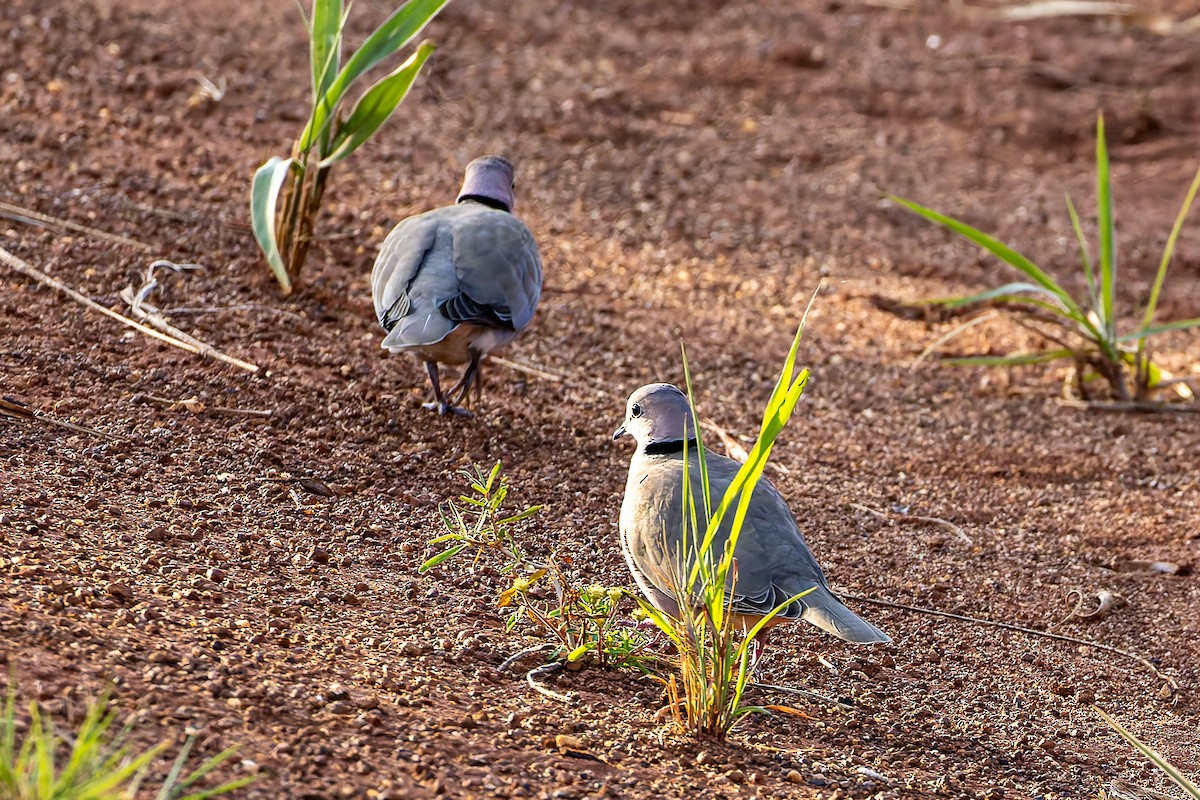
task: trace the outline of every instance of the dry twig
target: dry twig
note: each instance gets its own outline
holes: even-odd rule
[[[8,203],[0,201],[0,216],[18,222],[61,232],[68,231],[83,233],[92,237],[144,251],[151,251],[151,246],[130,238],[65,220],[58,219],[38,212]]]
[[[851,508],[865,512],[890,522],[897,522],[901,520],[909,520],[939,525],[948,528],[968,545],[973,545],[973,540],[958,526],[946,520],[937,517],[905,514],[891,514],[877,510],[861,504],[851,503]]]
[[[135,316],[148,322],[177,340],[188,344],[200,354],[220,360],[251,372],[259,370],[257,366],[218,351],[200,340],[173,326],[163,318],[156,308],[144,303],[145,299],[158,283],[153,271],[158,267],[166,267],[175,271],[200,269],[196,264],[178,264],[162,258],[150,264],[146,272],[146,283],[135,293],[131,287],[127,287],[120,292],[120,296],[130,305],[131,311]]]
[[[66,295],[71,299],[91,309],[116,320],[146,335],[170,345],[198,355],[215,358],[251,372],[258,372],[257,366],[226,355],[202,343],[193,344],[149,327],[103,306],[15,256],[3,248],[0,248],[0,260],[14,270]]]
[[[76,432],[119,441],[126,438],[55,418],[38,410],[31,408],[26,404],[11,397],[6,396],[0,399],[0,415],[21,419],[26,419],[39,421]]]
[[[1075,637],[1019,626],[1014,624],[990,620],[922,607],[913,606],[880,599],[864,597],[850,594],[840,594],[841,597],[869,604],[946,618],[1023,633],[1035,636],[1082,645],[1117,654],[1139,662],[1170,687],[1172,695],[1177,694],[1180,686],[1173,678],[1160,672],[1148,659],[1134,653],[1108,645]]]
[[[561,702],[568,703],[573,700],[569,695],[556,692],[537,681],[540,676],[555,674],[563,669],[563,665],[556,662],[542,665],[531,670],[526,675],[526,681],[530,687],[540,694],[549,698]]]

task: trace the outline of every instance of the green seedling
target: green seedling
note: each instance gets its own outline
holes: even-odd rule
[[[685,445],[684,460],[682,533],[685,553],[680,574],[673,577],[673,594],[681,615],[675,618],[638,597],[641,611],[664,633],[679,654],[679,680],[673,673],[665,682],[678,729],[698,736],[722,739],[748,714],[775,711],[798,713],[788,707],[747,705],[742,701],[751,673],[753,640],[783,609],[812,590],[808,590],[785,600],[747,631],[736,623],[732,605],[737,576],[735,551],[754,489],[763,473],[775,441],[787,423],[808,381],[809,370],[794,371],[804,325],[802,320],[763,416],[758,440],[722,498],[711,496],[700,426],[696,427],[697,452],[702,496],[696,496],[688,470],[689,456]],[[728,514],[734,515],[729,536],[723,552],[714,546],[714,538]],[[684,350],[683,365],[692,419],[697,419],[690,369]]]
[[[167,748],[167,743],[163,742],[137,753],[128,742],[129,726],[114,733],[115,713],[106,711],[107,697],[103,696],[90,705],[79,728],[70,735],[60,735],[35,702],[30,705],[28,730],[19,740],[14,683],[11,679],[3,716],[0,720],[0,797],[13,800],[128,800],[147,794],[138,794],[147,773]],[[184,774],[183,769],[194,741],[189,737],[172,765],[164,782],[153,796],[157,800],[203,800],[232,792],[253,782],[257,776],[243,776],[210,789],[196,788],[196,784],[235,754],[237,747],[230,748],[207,760],[191,773]]]
[[[507,573],[523,569],[528,560],[513,533],[513,527],[541,511],[542,505],[533,506],[506,517],[503,507],[508,494],[508,485],[501,473],[501,463],[497,462],[488,474],[475,465],[461,473],[470,486],[472,494],[459,496],[457,501],[447,501],[438,509],[443,525],[448,532],[431,540],[429,546],[448,545],[443,550],[422,563],[418,570],[422,574],[468,550],[474,551],[473,567],[488,553],[499,557],[501,571]]]
[[[551,636],[555,645],[549,659],[567,663],[592,662],[601,667],[620,667],[628,664],[646,672],[642,657],[650,639],[640,630],[620,624],[620,605],[627,593],[622,589],[597,585],[581,587],[562,570],[562,561],[571,561],[563,556],[552,556],[548,565],[527,576],[516,576],[511,587],[500,595],[498,606],[513,608],[505,623],[510,632],[523,619],[532,623],[538,630]],[[548,586],[553,597],[536,597],[533,593],[534,585],[544,581]]]
[[[313,0],[311,18],[305,22],[309,35],[313,101],[306,125],[289,158],[272,157],[257,170],[253,179],[250,200],[252,228],[257,241],[285,295],[297,284],[314,235],[314,228],[332,167],[371,138],[403,101],[436,46],[426,40],[399,66],[364,90],[350,107],[350,94],[369,71],[407,46],[450,0],[410,0],[399,8],[366,39],[343,65],[341,56],[349,8],[342,0]]]
[[[499,594],[498,605],[506,616],[506,629],[511,633],[522,620],[533,625],[539,633],[550,635],[554,647],[549,660],[570,663],[589,661],[602,666],[640,665],[639,654],[644,650],[648,639],[642,632],[618,625],[621,590],[595,586],[583,587],[563,569],[573,563],[569,555],[554,553],[546,563],[535,563],[526,555],[516,535],[520,524],[542,510],[542,505],[533,506],[511,515],[503,509],[510,489],[498,461],[488,473],[476,466],[461,473],[472,491],[442,505],[439,514],[447,533],[430,540],[429,546],[444,548],[418,567],[422,574],[465,553],[473,557],[472,569],[484,560],[496,565],[502,574],[512,575],[510,586]]]
[[[1113,397],[1120,401],[1147,401],[1155,391],[1170,382],[1187,391],[1182,382],[1171,381],[1151,359],[1148,342],[1155,334],[1200,326],[1200,317],[1158,324],[1154,319],[1166,275],[1181,229],[1200,187],[1200,169],[1196,174],[1168,237],[1151,290],[1136,327],[1123,333],[1118,327],[1118,268],[1110,167],[1102,115],[1097,122],[1096,166],[1099,237],[1098,275],[1074,205],[1067,194],[1066,205],[1079,246],[1087,296],[1077,300],[1051,274],[1020,253],[988,235],[960,221],[896,196],[892,201],[982,247],[1022,274],[1026,280],[1010,283],[972,295],[929,301],[952,309],[983,302],[1003,303],[1019,322],[1055,345],[1041,350],[996,356],[984,355],[944,359],[946,363],[970,366],[1017,366],[1067,360],[1074,361],[1076,390],[1087,398],[1087,382],[1098,377],[1106,381]],[[972,320],[939,339],[936,345],[950,340],[973,325]]]

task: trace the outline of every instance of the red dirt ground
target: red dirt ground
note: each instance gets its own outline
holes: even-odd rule
[[[195,732],[204,755],[240,742],[241,771],[262,774],[244,797],[819,798],[1093,798],[1114,779],[1162,791],[1167,783],[1100,722],[1087,703],[1103,706],[1186,771],[1200,768],[1199,427],[1194,414],[1113,415],[1061,405],[1062,370],[977,371],[910,365],[923,348],[955,323],[887,313],[872,298],[903,301],[981,288],[1007,277],[995,263],[881,199],[889,191],[953,212],[1002,236],[1062,275],[1077,269],[1062,193],[1069,189],[1093,231],[1092,127],[1103,109],[1112,141],[1125,308],[1145,299],[1168,230],[1200,156],[1200,50],[1197,41],[1089,17],[1007,23],[938,4],[637,2],[452,4],[428,32],[442,47],[394,122],[336,173],[302,292],[280,298],[245,224],[249,175],[298,133],[308,100],[305,37],[295,6],[221,0],[100,2],[11,0],[0,7],[0,201],[138,241],[144,248],[73,230],[0,219],[0,246],[106,306],[128,311],[118,294],[159,257],[204,267],[168,278],[152,298],[180,328],[262,369],[254,375],[156,343],[0,265],[0,390],[40,411],[125,438],[115,441],[0,416],[0,655],[28,697],[71,719],[107,684],[146,742]],[[441,501],[460,490],[459,468],[502,460],[519,504],[549,504],[526,534],[531,550],[572,553],[579,581],[628,584],[615,533],[629,450],[609,440],[629,391],[650,380],[680,381],[679,341],[687,343],[703,411],[741,438],[751,434],[807,297],[825,279],[800,356],[814,371],[804,404],[776,451],[776,480],[835,585],[852,595],[946,610],[1105,643],[1150,658],[1179,692],[1138,662],[1103,650],[854,602],[896,640],[885,649],[858,650],[799,626],[780,632],[764,669],[771,682],[853,700],[851,709],[767,693],[756,700],[797,704],[813,718],[756,717],[723,746],[680,737],[659,717],[659,687],[631,673],[591,668],[553,680],[570,705],[540,696],[496,665],[534,640],[505,633],[493,604],[501,579],[460,562],[418,577]],[[540,238],[547,288],[533,326],[506,355],[566,377],[560,382],[494,365],[475,419],[440,419],[419,408],[427,388],[419,364],[381,351],[367,281],[378,243],[399,218],[452,200],[464,163],[483,152],[504,151],[518,164],[519,213]],[[1161,306],[1163,320],[1200,316],[1200,237],[1193,222],[1181,241]],[[1031,334],[1000,320],[977,328],[956,347],[997,352],[1038,343]],[[1119,593],[1127,602],[1099,620],[1066,622],[1069,591]],[[1177,374],[1200,370],[1197,335],[1172,333],[1159,342],[1162,364]],[[387,13],[380,3],[355,5],[357,38]],[[559,753],[558,734],[579,737],[597,761]],[[219,101],[201,92],[200,77],[226,88]],[[1179,566],[1175,575],[1138,567],[1157,560]],[[329,486],[330,497],[306,491],[301,477]]]

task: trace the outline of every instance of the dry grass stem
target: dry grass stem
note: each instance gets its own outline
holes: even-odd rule
[[[251,372],[258,372],[257,366],[226,355],[202,343],[194,344],[151,328],[103,306],[36,268],[0,247],[0,260],[14,270],[66,295],[71,299],[91,309],[116,320],[154,339],[195,354],[220,360]]]
[[[973,545],[973,540],[958,526],[944,519],[931,516],[915,515],[885,512],[861,504],[851,503],[850,507],[873,515],[886,521],[895,523],[904,520],[920,522],[942,526],[952,531],[967,545]]]
[[[69,221],[56,218],[28,209],[8,203],[0,201],[0,216],[17,222],[60,232],[68,231],[82,233],[94,238],[130,247],[147,252],[151,250],[151,246],[133,239]]]
[[[118,441],[126,439],[126,437],[108,433],[55,418],[12,398],[7,396],[0,399],[0,415],[20,419],[26,419],[38,421],[75,432]]]
[[[1161,672],[1145,657],[1116,647],[1080,638],[1019,626],[1014,624],[990,620],[927,608],[898,603],[891,601],[843,593],[841,597],[879,606],[957,620],[1031,635],[1085,646],[1120,655],[1140,663],[1171,688],[1171,695],[1177,695],[1180,688],[1178,682],[1170,676]]]

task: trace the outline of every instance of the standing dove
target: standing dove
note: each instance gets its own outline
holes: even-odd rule
[[[424,405],[440,413],[470,414],[462,406],[474,384],[482,387],[480,363],[489,353],[511,342],[530,322],[541,294],[542,266],[536,242],[528,228],[511,213],[515,204],[513,166],[504,156],[489,155],[473,160],[467,167],[457,203],[413,216],[398,223],[383,243],[372,273],[372,289],[376,316],[387,333],[381,345],[392,352],[409,351],[426,364],[435,401]],[[438,364],[467,365],[459,382],[446,393],[441,389]]]
[[[612,435],[614,440],[630,433],[636,441],[620,516],[621,543],[627,564],[640,590],[655,607],[672,615],[679,615],[672,589],[683,569],[680,553],[683,504],[683,449],[687,440],[691,490],[698,503],[703,504],[697,441],[687,398],[676,386],[660,383],[643,386],[629,397],[624,424]],[[800,618],[850,643],[887,643],[891,638],[857,615],[832,594],[821,569],[807,545],[785,501],[765,477],[755,487],[735,552],[737,571],[731,602],[739,625],[748,629],[785,600],[815,586],[812,592],[790,603],[769,624]],[[717,504],[741,467],[738,462],[712,452],[705,452],[712,502]],[[735,515],[727,514],[713,542],[714,553],[722,553]]]

